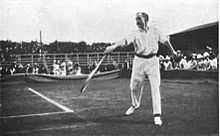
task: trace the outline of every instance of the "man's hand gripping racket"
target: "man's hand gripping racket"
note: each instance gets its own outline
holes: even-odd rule
[[[112,46],[108,46],[104,52],[104,55],[99,62],[94,70],[90,73],[88,77],[85,81],[80,91],[81,93],[85,92],[86,88],[88,87],[89,83],[90,82],[92,78],[95,74],[103,61],[107,55],[108,54],[112,52],[116,47],[117,49],[117,46],[115,45],[110,45]]]

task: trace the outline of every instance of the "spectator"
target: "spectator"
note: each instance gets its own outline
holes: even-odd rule
[[[34,74],[38,74],[39,72],[39,67],[37,63],[34,63],[34,64],[32,72]]]
[[[82,75],[81,70],[81,68],[79,64],[77,64],[75,65],[76,75]]]
[[[13,75],[16,70],[16,62],[14,62],[10,65],[9,70],[11,75]]]
[[[172,70],[173,68],[172,63],[169,56],[167,56],[163,64],[164,66],[164,70]]]
[[[26,64],[25,67],[25,73],[31,73],[31,65],[30,64]]]
[[[163,60],[164,58],[163,54],[162,56],[161,54],[159,57],[160,60]]]
[[[217,65],[218,67],[217,61],[217,57],[216,57],[210,60],[210,66],[211,70],[217,70],[218,69]]]
[[[209,58],[209,54],[207,53],[206,55],[205,52],[203,56],[204,58],[203,62],[204,68],[204,70],[207,71],[211,69],[211,65],[209,64],[211,64],[211,60]]]
[[[123,69],[125,70],[129,70],[130,69],[130,65],[128,60],[126,59],[123,65]]]
[[[196,69],[200,71],[204,71],[205,67],[204,68],[203,56],[200,54],[198,54],[197,57],[197,65]]]
[[[196,55],[194,54],[192,54],[192,58],[188,61],[188,65],[190,70],[196,70],[197,64]]]
[[[60,61],[58,60],[54,60],[53,63],[53,74],[55,75],[59,75],[60,73]]]
[[[45,65],[41,64],[39,66],[39,73],[47,73],[47,68],[46,70]]]
[[[165,60],[163,60],[159,61],[160,66],[159,64],[160,67],[160,70],[163,71],[165,70],[165,65],[164,64]]]
[[[19,73],[23,73],[24,71],[24,66],[20,63],[19,63],[16,71]]]
[[[89,74],[94,68],[94,66],[92,62],[92,61],[88,61],[90,62],[87,62],[88,70]]]
[[[98,63],[96,60],[94,62],[93,61],[92,70],[95,69]]]
[[[174,69],[179,69],[180,68],[179,64],[182,58],[182,54],[180,50],[177,50],[177,55],[174,59]]]
[[[67,74],[66,69],[66,63],[64,59],[63,59],[60,65],[60,75],[65,76],[66,76],[66,72]]]
[[[185,55],[180,61],[179,63],[180,69],[188,69],[189,67],[188,68],[187,57]]]
[[[118,69],[118,63],[114,60],[113,59],[112,66],[113,64],[113,69]]]
[[[73,74],[73,62],[72,61],[68,59],[67,62],[67,75]]]

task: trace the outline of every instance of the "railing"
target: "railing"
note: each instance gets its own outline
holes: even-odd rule
[[[22,65],[38,63],[39,64],[45,63],[49,66],[51,66],[53,64],[53,60],[61,60],[59,61],[66,60],[70,60],[74,62],[72,63],[77,63],[81,65],[81,66],[85,66],[89,64],[90,63],[94,63],[95,61],[99,61],[103,55],[103,53],[91,52],[87,53],[61,53],[51,54],[53,53],[45,54],[19,54],[13,55],[13,61],[16,61],[17,63],[21,63]],[[132,63],[132,60],[134,56],[134,53],[132,52],[114,52],[109,55],[107,55],[107,56],[103,62],[103,64],[111,64],[114,60],[117,64],[121,64],[125,62],[126,59],[129,63]]]

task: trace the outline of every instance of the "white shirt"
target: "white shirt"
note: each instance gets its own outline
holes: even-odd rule
[[[179,61],[180,67],[182,64],[183,67],[181,68],[186,69],[188,68],[187,64],[188,66],[186,59],[182,58],[180,62]]]
[[[59,69],[59,65],[55,63],[53,65],[53,69],[56,70],[58,70]]]
[[[165,70],[171,70],[172,69],[172,65],[171,61],[166,61],[168,62],[164,62]]]
[[[213,69],[217,69],[217,58],[213,58],[215,59],[211,60],[210,64]]]
[[[81,67],[78,67],[76,73],[76,75],[82,75],[81,71]]]
[[[66,71],[66,63],[64,62],[63,61],[60,65],[61,72],[62,71]]]
[[[146,31],[141,30],[137,30],[133,32],[126,37],[122,40],[121,41],[114,43],[118,46],[124,46],[129,45],[129,43],[133,42],[134,44],[135,51],[137,54],[148,55],[153,53],[157,53],[158,51],[158,42],[164,43],[164,42],[168,40],[168,37],[161,34],[162,33],[155,28],[151,27],[148,27],[150,28]],[[124,43],[128,42],[127,43],[127,44]]]

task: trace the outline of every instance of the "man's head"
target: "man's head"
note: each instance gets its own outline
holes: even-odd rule
[[[136,24],[138,27],[139,28],[143,30],[146,30],[147,26],[147,25],[149,18],[148,14],[147,14],[144,12],[139,12],[137,13],[136,14]]]

